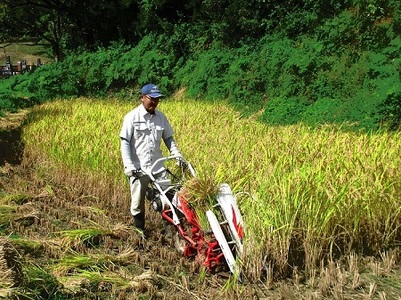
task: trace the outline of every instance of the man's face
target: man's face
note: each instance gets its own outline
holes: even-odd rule
[[[159,102],[160,98],[153,98],[148,95],[142,95],[141,98],[142,103],[148,113],[153,114]]]

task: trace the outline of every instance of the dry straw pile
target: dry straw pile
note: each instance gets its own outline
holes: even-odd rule
[[[0,237],[0,289],[10,288],[18,286],[22,283],[23,279],[23,275],[22,268],[21,264],[18,259],[18,253],[12,245],[8,240],[8,239],[4,237]]]

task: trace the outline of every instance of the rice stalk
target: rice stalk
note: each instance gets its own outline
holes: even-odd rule
[[[101,238],[114,234],[110,229],[104,229],[96,227],[92,227],[90,228],[86,228],[70,230],[66,230],[55,233],[59,234],[62,240],[63,247],[78,247],[82,245],[91,246],[99,243]]]

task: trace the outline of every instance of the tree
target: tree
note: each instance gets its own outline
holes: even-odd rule
[[[108,45],[111,41],[122,40],[131,41],[138,37],[135,34],[135,23],[137,19],[138,12],[136,0],[117,0],[113,1],[103,0],[3,0],[2,8],[3,14],[8,17],[0,22],[0,28],[9,34],[1,37],[3,40],[11,36],[18,38],[29,37],[45,43],[50,44],[54,56],[56,60],[60,60],[63,56],[64,50],[72,50],[80,47],[91,48]]]
[[[3,39],[11,39],[11,37],[18,39],[29,37],[34,39],[38,43],[43,42],[51,45],[51,48],[56,60],[60,59],[61,55],[61,41],[63,37],[63,28],[66,24],[66,20],[61,13],[61,8],[57,5],[60,3],[53,3],[53,1],[39,1],[35,2],[28,0],[3,0],[3,7],[7,13],[7,18],[1,22],[1,29],[7,31],[9,36],[2,36]]]

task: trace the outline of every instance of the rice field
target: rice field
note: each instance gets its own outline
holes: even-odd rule
[[[249,279],[258,280],[262,274],[273,268],[276,274],[284,276],[296,265],[309,274],[324,261],[355,253],[377,255],[400,245],[401,208],[400,204],[401,192],[401,152],[400,133],[363,133],[347,132],[338,127],[328,126],[312,129],[302,125],[279,127],[269,127],[258,122],[256,118],[243,118],[223,102],[206,103],[189,99],[174,100],[168,99],[159,103],[159,108],[167,115],[175,131],[175,138],[182,154],[194,165],[198,177],[208,182],[228,183],[234,192],[247,192],[253,196],[238,195],[239,206],[243,213],[246,226],[244,248],[246,253],[242,266]],[[102,199],[107,199],[113,209],[127,209],[127,187],[120,156],[119,132],[124,115],[140,102],[124,102],[114,99],[102,100],[82,98],[75,100],[60,100],[37,107],[31,113],[23,132],[25,151],[30,159],[41,163],[45,170],[64,182],[83,187]]]

